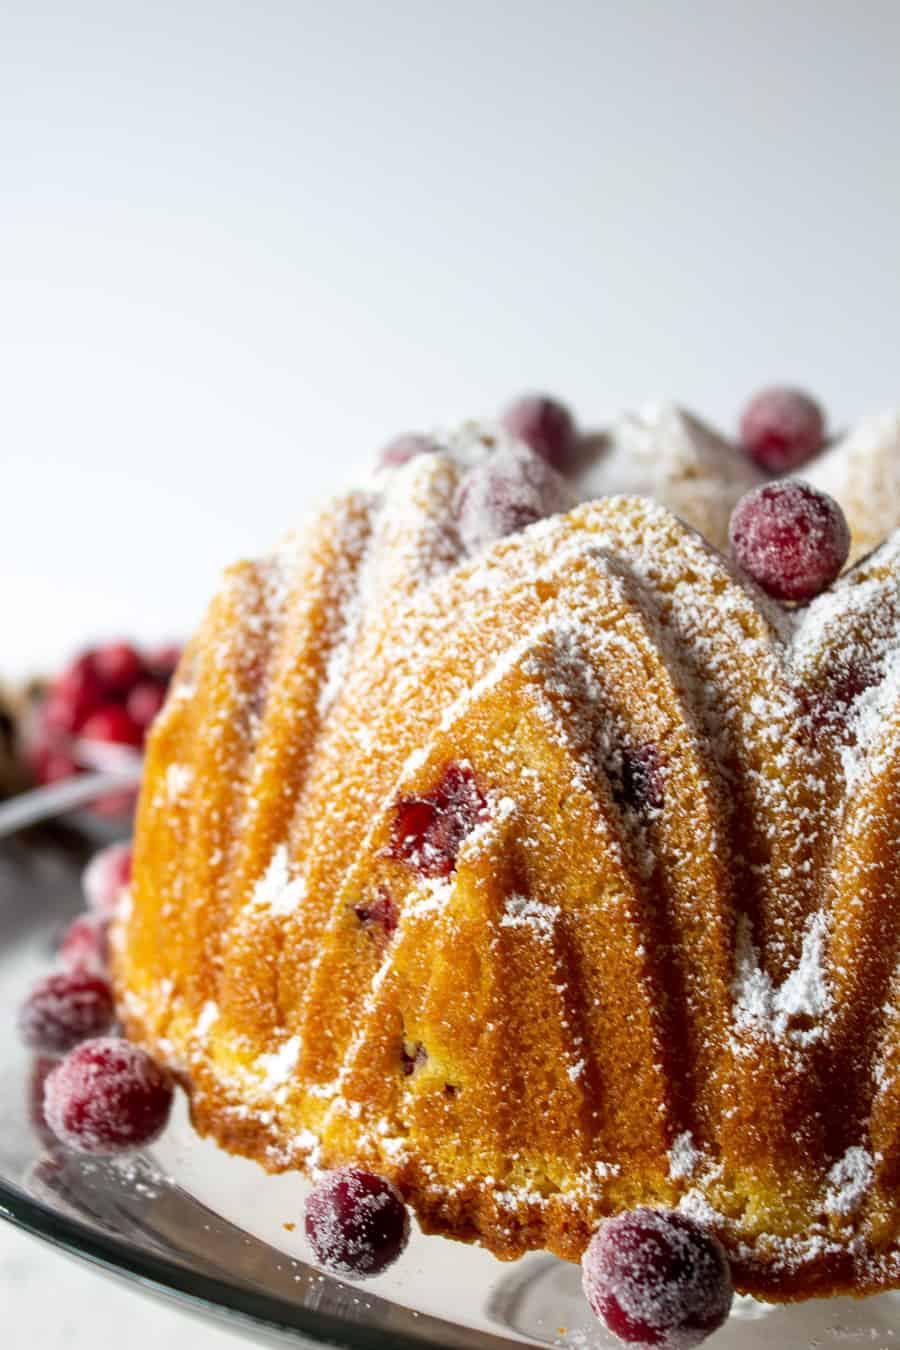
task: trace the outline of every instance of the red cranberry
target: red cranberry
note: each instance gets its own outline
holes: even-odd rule
[[[43,722],[50,730],[69,735],[79,732],[88,718],[102,704],[104,697],[104,687],[97,674],[92,654],[88,653],[76,659],[51,686],[42,714]]]
[[[381,450],[378,464],[383,468],[390,468],[402,466],[412,459],[424,454],[436,453],[440,447],[431,437],[418,433],[404,433],[394,438]]]
[[[776,599],[788,601],[808,601],[827,587],[839,574],[849,554],[850,534],[843,512],[832,498],[803,482],[788,480],[767,484],[748,493],[740,500],[732,513],[729,530],[732,553],[736,560],[761,588]]]
[[[66,1052],[84,1040],[103,1034],[111,1026],[114,1015],[113,997],[108,981],[93,971],[77,970],[50,974],[37,984],[19,1010],[18,1027],[21,1040],[31,1049],[49,1054]]]
[[[107,691],[115,695],[123,696],[140,679],[143,672],[143,666],[140,656],[133,646],[124,642],[114,642],[96,649],[93,657],[96,674]]]
[[[607,1220],[595,1234],[582,1258],[584,1292],[592,1309],[610,1331],[627,1344],[685,1350],[699,1344],[726,1321],[734,1293],[726,1253],[717,1239],[684,1215],[641,1208]]]
[[[67,780],[79,772],[79,766],[68,754],[49,745],[42,745],[33,749],[30,754],[32,771],[38,783],[45,785]]]
[[[389,852],[390,856],[407,863],[425,876],[436,877],[449,875],[455,866],[458,852],[463,840],[480,821],[486,819],[487,803],[471,770],[465,766],[450,764],[437,788],[425,797],[404,799],[397,804]]]
[[[328,1173],[320,1180],[307,1198],[305,1210],[305,1230],[317,1261],[335,1274],[350,1278],[367,1278],[380,1274],[398,1258],[407,1244],[409,1232],[409,1216],[399,1192],[388,1180],[361,1169],[348,1167]]]
[[[166,695],[165,687],[154,681],[142,679],[129,693],[126,700],[126,710],[135,725],[145,734],[149,729],[164,704]]]
[[[81,735],[83,739],[138,747],[142,744],[143,736],[141,727],[136,724],[124,707],[114,704],[106,704],[89,716],[81,728]]]
[[[577,437],[574,419],[566,406],[550,397],[542,395],[526,395],[517,399],[502,413],[501,422],[511,433],[524,442],[556,470],[564,472],[571,463]]]
[[[380,887],[375,897],[368,903],[354,906],[354,912],[361,923],[369,932],[379,949],[386,947],[397,928],[398,922],[397,908],[390,894],[384,887]]]
[[[825,419],[820,405],[807,394],[792,388],[774,387],[763,390],[752,399],[742,415],[740,427],[741,443],[747,454],[762,468],[774,473],[788,472],[797,468],[821,450],[825,439]]]
[[[404,1041],[401,1046],[401,1069],[404,1076],[411,1076],[428,1061],[428,1054],[422,1042],[410,1042]]]
[[[550,515],[570,508],[572,499],[564,481],[548,463],[526,445],[515,441],[500,446],[495,452],[472,467],[463,479],[457,493],[455,507],[460,538],[469,552],[475,552]]]
[[[79,1152],[98,1155],[110,1155],[142,1147],[157,1138],[167,1123],[173,1099],[173,1088],[170,1076],[141,1048],[121,1039],[109,1037],[84,1042],[69,1053],[48,1078],[45,1090],[45,1111],[47,1123],[61,1142]]]
[[[664,788],[660,758],[657,748],[651,744],[623,750],[621,768],[621,788],[615,793],[620,804],[637,811],[662,808],[664,801]]]
[[[168,682],[174,674],[180,661],[182,653],[182,646],[175,644],[169,644],[152,649],[145,654],[145,666],[153,677],[164,682]]]
[[[82,875],[82,887],[89,909],[107,917],[116,913],[123,891],[130,884],[132,872],[132,848],[130,844],[117,844],[109,846],[95,854]]]
[[[59,948],[59,959],[69,971],[84,970],[102,972],[107,969],[109,957],[109,919],[99,914],[84,914],[75,919],[64,935]]]

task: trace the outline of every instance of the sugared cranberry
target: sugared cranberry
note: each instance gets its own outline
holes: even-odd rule
[[[850,545],[850,532],[841,508],[831,497],[801,481],[787,480],[767,484],[748,493],[740,500],[732,513],[729,530],[732,553],[736,560],[761,588],[776,599],[788,601],[807,601],[825,589],[839,574],[847,558]]]
[[[50,730],[65,734],[75,734],[80,731],[86,721],[100,706],[105,696],[104,686],[98,676],[92,653],[86,653],[75,660],[52,685],[42,711],[43,722]]]
[[[107,644],[96,649],[93,655],[94,668],[99,679],[106,690],[115,695],[123,696],[141,677],[143,670],[141,658],[133,646],[125,642],[116,642]]]
[[[85,970],[51,973],[37,984],[19,1009],[18,1026],[21,1041],[31,1049],[47,1054],[62,1054],[86,1039],[101,1035],[110,1028],[114,1015],[114,1002],[108,981],[96,972]]]
[[[361,1279],[379,1275],[398,1258],[407,1244],[409,1232],[409,1216],[399,1192],[388,1180],[361,1169],[348,1167],[326,1174],[308,1196],[305,1209],[305,1232],[318,1262],[328,1270],[345,1277]]]
[[[165,702],[165,688],[155,681],[143,680],[136,684],[129,693],[126,700],[126,710],[135,725],[145,734],[149,729]]]
[[[502,424],[514,435],[529,446],[555,469],[563,473],[570,465],[577,438],[575,422],[568,408],[550,396],[533,394],[520,397],[506,408],[501,417]]]
[[[726,1321],[734,1295],[728,1259],[719,1241],[693,1221],[680,1214],[641,1208],[605,1221],[593,1238],[582,1258],[584,1292],[593,1311],[618,1338],[630,1345],[686,1350],[699,1344]]]
[[[174,675],[182,655],[182,646],[175,644],[168,644],[146,651],[144,660],[146,668],[157,679],[167,682]]]
[[[130,883],[132,871],[132,848],[130,844],[117,844],[109,846],[95,854],[82,875],[82,887],[89,908],[99,914],[109,916],[116,912],[123,892]]]
[[[106,704],[97,710],[88,717],[81,728],[82,739],[137,747],[142,744],[143,736],[141,727],[136,724],[124,707],[116,704]]]
[[[473,466],[463,479],[458,490],[455,505],[459,535],[467,550],[475,552],[546,517],[571,508],[573,499],[563,479],[543,458],[521,442],[511,442],[502,445],[491,455]]]
[[[173,1098],[173,1086],[169,1076],[142,1048],[120,1039],[110,1037],[87,1041],[73,1049],[47,1079],[45,1090],[45,1112],[47,1123],[60,1142],[80,1152],[103,1156],[132,1150],[150,1143],[162,1132],[168,1120]]]
[[[419,433],[404,433],[391,440],[382,450],[379,457],[379,463],[382,468],[400,467],[419,455],[435,453],[440,448],[433,438]]]
[[[636,811],[662,808],[664,800],[664,787],[661,762],[657,748],[652,743],[634,748],[627,748],[622,751],[621,764],[621,785],[616,793],[621,804]]]
[[[432,877],[447,876],[453,871],[460,846],[465,838],[478,823],[487,817],[487,803],[470,768],[463,765],[450,764],[437,788],[425,797],[403,799],[397,805],[389,853],[393,858],[404,861],[424,875]]]
[[[102,972],[107,969],[109,957],[109,919],[99,914],[83,914],[74,920],[65,933],[60,944],[58,954],[61,962],[69,971],[84,970]]]
[[[773,473],[789,472],[797,468],[821,450],[825,439],[825,419],[820,405],[808,395],[797,389],[782,387],[764,389],[752,399],[742,415],[740,427],[741,444],[748,455],[762,468]]]
[[[398,914],[396,905],[386,888],[380,887],[374,898],[366,903],[354,906],[354,912],[362,925],[370,934],[380,951],[386,946],[396,930],[398,923]]]

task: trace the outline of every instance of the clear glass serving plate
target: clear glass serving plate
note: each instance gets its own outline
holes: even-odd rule
[[[9,807],[0,808],[0,914],[0,1216],[45,1241],[194,1312],[229,1323],[256,1344],[360,1347],[364,1350],[414,1350],[438,1346],[489,1350],[516,1345],[568,1347],[577,1350],[617,1345],[591,1317],[580,1291],[579,1269],[541,1253],[506,1265],[480,1249],[414,1232],[406,1253],[386,1275],[363,1284],[345,1284],[315,1269],[301,1229],[305,1186],[298,1176],[269,1177],[252,1163],[228,1156],[193,1133],[182,1101],[164,1138],[148,1153],[115,1162],[95,1162],[65,1152],[46,1138],[32,1110],[34,1066],[15,1036],[15,1009],[33,979],[48,968],[61,927],[80,909],[79,873],[89,847],[81,834],[67,833],[60,823],[9,833]],[[772,1308],[740,1298],[728,1323],[709,1343],[711,1350],[751,1350],[755,1347],[900,1347],[900,1294],[859,1301],[843,1299]]]

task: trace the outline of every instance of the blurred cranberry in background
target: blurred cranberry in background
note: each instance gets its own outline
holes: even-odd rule
[[[74,659],[49,685],[37,704],[27,739],[30,769],[38,784],[55,783],[86,770],[94,758],[101,765],[105,751],[112,764],[111,750],[139,751],[154,720],[163,706],[169,684],[181,655],[181,647],[173,644],[143,651],[127,641],[115,641],[89,649]],[[105,816],[123,816],[133,809],[136,794],[130,790],[109,795],[95,804],[95,813]]]

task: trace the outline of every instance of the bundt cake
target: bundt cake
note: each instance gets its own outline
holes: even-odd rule
[[[601,1218],[639,1206],[674,1209],[703,1222],[726,1246],[738,1288],[774,1300],[900,1286],[900,990],[896,979],[900,878],[900,536],[888,542],[802,611],[771,603],[704,540],[658,504],[622,495],[570,506],[573,489],[509,438],[469,430],[330,504],[271,557],[232,569],[189,648],[150,741],[136,833],[133,890],[116,929],[116,986],[127,1031],[182,1078],[198,1129],[273,1170],[354,1164],[395,1181],[426,1230],[479,1242],[504,1259],[540,1247],[577,1261]]]

